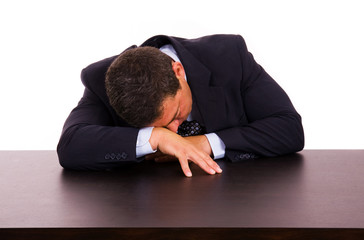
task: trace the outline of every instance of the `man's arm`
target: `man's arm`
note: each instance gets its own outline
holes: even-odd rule
[[[282,88],[270,77],[260,65],[256,63],[253,57],[247,50],[244,40],[238,35],[237,47],[238,46],[240,58],[242,62],[242,77],[240,85],[240,93],[247,119],[247,123],[242,123],[241,125],[215,132],[222,139],[226,146],[226,156],[233,161],[243,160],[247,155],[243,153],[252,153],[262,156],[277,156],[302,150],[304,145],[304,134],[300,116],[294,108],[289,98]]]
[[[57,148],[60,163],[65,169],[88,170],[106,170],[121,166],[128,163],[142,161],[144,157],[136,158],[136,146],[139,129],[125,126],[121,127],[113,126],[110,114],[98,97],[92,92],[86,88],[84,95],[78,105],[71,113],[67,119]],[[159,150],[166,154],[174,156],[179,160],[183,171],[186,176],[192,176],[191,172],[188,165],[188,161],[192,161],[198,165],[209,174],[221,173],[221,170],[215,162],[203,151],[197,148],[190,142],[173,132],[164,128],[154,128],[149,141],[154,150]]]
[[[107,109],[98,97],[92,92],[86,88],[84,94],[77,107],[71,112],[64,125],[63,131],[59,142],[57,148],[60,164],[64,167],[69,169],[88,170],[103,170],[121,166],[126,163],[142,161],[137,159],[135,154],[136,140],[138,132],[138,128],[126,127],[115,127],[111,116]]]

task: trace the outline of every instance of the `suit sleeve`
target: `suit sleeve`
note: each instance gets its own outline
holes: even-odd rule
[[[247,123],[241,123],[240,126],[226,129],[216,132],[226,145],[226,157],[233,161],[237,161],[257,156],[266,156],[271,157],[296,152],[302,150],[304,146],[304,134],[300,116],[296,111],[287,95],[284,91],[265,71],[260,65],[256,63],[252,55],[248,51],[244,41],[242,37],[238,36],[238,46],[240,58],[242,65],[242,73],[240,87],[241,98],[247,118]]]
[[[93,92],[86,88],[84,94],[77,107],[71,112],[64,125],[63,131],[59,142],[57,148],[60,163],[65,169],[88,170],[105,170],[122,166],[128,163],[141,161],[135,157],[136,141],[138,129],[129,127],[120,127],[114,126],[112,118],[108,110],[97,96]]]

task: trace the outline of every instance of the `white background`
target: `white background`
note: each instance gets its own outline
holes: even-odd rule
[[[0,2],[0,150],[55,149],[59,138],[64,121],[81,96],[84,90],[79,77],[81,69],[93,62],[119,53],[132,44],[140,45],[146,39],[154,35],[163,34],[191,38],[217,33],[230,33],[242,35],[255,58],[278,83],[285,89],[303,119],[306,137],[306,149],[364,149],[364,115],[363,111],[364,91],[364,7],[360,0],[325,1],[315,0],[296,1],[292,0],[212,1],[192,0],[174,1],[142,0],[98,1],[82,0],[44,1],[22,1],[10,0]]]

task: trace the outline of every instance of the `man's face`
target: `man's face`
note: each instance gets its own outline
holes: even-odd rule
[[[150,125],[156,127],[164,127],[174,132],[177,132],[179,126],[183,121],[187,120],[188,116],[192,109],[192,95],[189,87],[185,78],[185,74],[182,65],[179,63],[174,63],[173,69],[176,74],[176,76],[180,83],[181,89],[177,91],[176,96],[166,98],[163,102],[163,109],[162,116]]]
[[[169,97],[164,100],[163,104],[163,108],[162,117],[161,117],[150,125],[156,127],[164,127],[174,132],[177,132],[179,126],[182,122],[186,120],[192,109],[192,97],[191,92],[188,85],[185,80],[183,87],[181,83],[182,89],[178,90],[178,91],[174,97]]]

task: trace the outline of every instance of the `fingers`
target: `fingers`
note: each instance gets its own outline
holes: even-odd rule
[[[211,157],[204,153],[199,151],[193,151],[186,157],[180,157],[178,158],[180,162],[181,167],[186,176],[190,177],[192,174],[189,167],[188,163],[188,159],[196,164],[207,173],[211,175],[213,175],[217,173],[221,173],[222,171],[221,169],[215,161],[211,159]]]
[[[218,173],[222,173],[222,169],[220,167],[212,158],[208,156],[208,158],[206,158],[206,161],[211,168]]]
[[[179,159],[182,170],[184,173],[186,177],[192,177],[192,173],[189,167],[188,160],[186,159]]]
[[[207,155],[203,155],[197,159],[190,159],[199,166],[207,173],[212,175],[217,173],[221,173],[222,171],[222,170],[215,161],[211,159],[211,157]]]
[[[192,136],[183,138],[188,141],[195,146],[196,154],[198,155],[193,155],[192,154],[191,159],[195,159],[193,161],[206,171],[206,172],[210,174],[221,173],[222,171],[220,167],[218,165],[210,156],[212,154],[212,150],[209,142],[206,136],[202,135],[197,135],[199,136]]]
[[[204,138],[194,138],[189,141],[185,139],[177,134],[172,132],[167,129],[161,128],[154,128],[150,139],[150,143],[153,149],[157,149],[164,154],[176,157],[180,163],[182,169],[184,173],[187,177],[193,176],[189,167],[188,162],[190,160],[197,164],[199,166],[206,172],[209,174],[214,174],[222,172],[221,168],[213,161],[209,155],[204,149],[203,145],[197,143],[202,141],[209,142]]]

